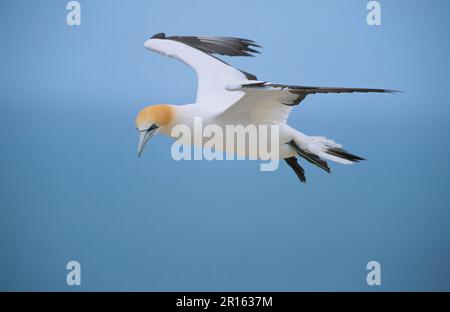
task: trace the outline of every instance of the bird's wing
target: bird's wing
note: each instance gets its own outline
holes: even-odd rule
[[[252,53],[259,53],[254,48],[260,47],[251,40],[227,37],[164,36],[163,32],[155,35],[145,43],[145,47],[156,52],[179,60],[186,64],[195,70],[198,76],[197,103],[203,105],[215,106],[219,109],[223,110],[238,100],[244,94],[241,92],[228,92],[224,87],[233,81],[256,80],[255,76],[237,69],[217,58],[213,54],[232,56],[252,56]]]
[[[370,92],[383,93],[392,93],[397,91],[384,89],[354,88],[316,87],[286,85],[260,81],[247,81],[240,83],[232,83],[227,85],[227,90],[232,91],[245,92],[245,95],[222,113],[222,117],[229,119],[231,118],[252,121],[263,121],[279,123],[286,123],[289,114],[293,106],[298,105],[307,95],[321,93],[350,93],[359,92],[366,93]]]

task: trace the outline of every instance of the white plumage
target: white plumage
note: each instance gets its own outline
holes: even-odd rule
[[[142,110],[135,123],[141,135],[139,154],[150,137],[158,131],[168,135],[176,125],[183,124],[193,128],[194,117],[201,117],[204,125],[212,124],[223,126],[236,124],[245,125],[278,125],[280,130],[280,143],[279,154],[295,172],[302,182],[306,181],[303,168],[297,163],[297,155],[329,172],[328,165],[324,159],[344,164],[350,164],[364,159],[349,153],[342,149],[342,145],[324,137],[316,136],[308,136],[291,127],[287,123],[288,116],[294,106],[299,104],[307,95],[319,93],[385,92],[394,92],[386,89],[351,88],[329,88],[285,85],[256,80],[256,77],[235,68],[217,58],[213,54],[236,56],[251,56],[259,46],[251,40],[225,37],[209,37],[179,36],[167,37],[161,32],[145,42],[145,47],[150,50],[179,60],[194,69],[198,77],[198,86],[195,104],[179,105],[165,105],[151,106]]]

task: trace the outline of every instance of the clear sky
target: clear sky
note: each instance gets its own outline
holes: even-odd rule
[[[366,22],[366,1],[237,1],[121,1],[115,0],[81,1],[81,26],[66,26],[66,1],[5,1],[0,2],[0,152],[0,290],[363,290],[450,290],[449,97],[450,84],[449,1],[381,1],[382,25],[369,27]],[[332,165],[332,175],[304,163],[309,183],[302,185],[284,163],[277,172],[261,172],[257,161],[173,161],[170,154],[171,141],[162,135],[151,140],[141,160],[136,157],[137,139],[133,118],[142,107],[156,103],[180,104],[194,102],[196,83],[195,73],[183,64],[146,51],[142,43],[158,31],[173,35],[224,35],[253,39],[265,48],[256,58],[225,58],[229,62],[268,81],[304,85],[390,88],[406,91],[400,94],[317,95],[308,97],[290,116],[290,124],[308,135],[324,135],[344,144],[346,149],[369,160],[353,166]],[[372,259],[381,262],[383,284],[376,288],[366,285],[366,263]],[[66,286],[66,262],[77,259],[82,266],[82,287]]]

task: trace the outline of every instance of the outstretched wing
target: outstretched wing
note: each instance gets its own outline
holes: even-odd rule
[[[265,121],[279,123],[285,123],[293,106],[298,105],[307,95],[321,93],[352,93],[356,92],[369,93],[393,93],[398,91],[383,89],[354,88],[316,87],[287,85],[258,81],[247,81],[240,83],[233,83],[226,86],[227,90],[245,92],[245,95],[221,114],[226,118],[233,118],[244,119],[254,121]]]
[[[213,54],[232,56],[252,56],[252,53],[259,53],[254,49],[260,46],[250,40],[228,37],[166,36],[163,32],[155,35],[145,43],[145,47],[156,52],[179,60],[191,67],[196,71],[198,78],[198,86],[196,103],[203,105],[208,105],[216,107],[223,110],[238,100],[244,94],[241,92],[228,92],[224,87],[233,81],[256,80],[255,76],[239,70],[217,58]]]

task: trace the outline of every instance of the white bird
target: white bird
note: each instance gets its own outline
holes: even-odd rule
[[[321,93],[386,92],[391,93],[396,91],[383,89],[294,86],[260,81],[253,75],[237,69],[217,58],[213,54],[232,56],[253,56],[252,53],[259,53],[256,49],[261,47],[253,41],[245,39],[226,37],[184,36],[167,36],[163,33],[158,33],[145,42],[145,47],[150,50],[182,61],[196,71],[198,78],[197,96],[195,104],[177,105],[155,105],[142,108],[136,119],[136,126],[140,136],[138,151],[138,157],[142,154],[143,148],[150,138],[158,132],[171,136],[172,129],[177,125],[183,124],[193,129],[194,117],[201,117],[204,126],[211,124],[222,126],[229,125],[279,125],[279,155],[294,171],[301,182],[306,182],[305,171],[297,162],[298,156],[330,173],[330,169],[326,161],[328,160],[343,164],[351,164],[365,159],[349,153],[342,149],[342,145],[322,136],[307,136],[287,124],[287,120],[292,108],[304,100],[307,95]]]

